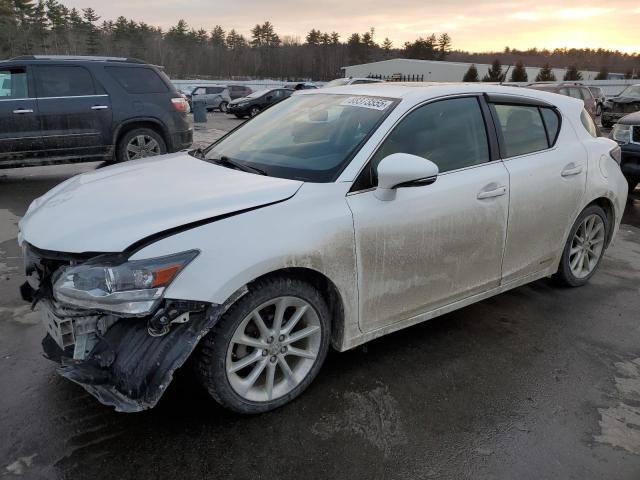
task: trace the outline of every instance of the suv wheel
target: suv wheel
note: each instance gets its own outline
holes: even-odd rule
[[[219,110],[224,113],[226,113],[227,112],[228,102],[224,101],[222,101],[219,105]]]
[[[563,252],[556,278],[562,285],[573,287],[581,286],[587,283],[596,271],[604,253],[608,230],[607,218],[603,208],[593,205],[584,210],[578,217],[572,228]]]
[[[165,154],[167,150],[164,139],[154,130],[147,128],[136,128],[126,133],[120,140],[117,146],[116,153],[116,161],[121,162]]]
[[[254,414],[272,410],[289,402],[305,390],[316,376],[327,354],[330,338],[330,314],[327,306],[317,289],[306,283],[292,278],[279,277],[259,281],[250,286],[250,291],[231,307],[202,342],[197,365],[201,382],[212,396],[223,406],[239,413]]]

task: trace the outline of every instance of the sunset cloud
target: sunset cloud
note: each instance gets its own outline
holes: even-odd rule
[[[388,36],[397,47],[410,40],[433,33],[448,32],[452,37],[455,48],[473,51],[501,50],[507,45],[514,48],[600,47],[640,53],[640,28],[635,28],[635,18],[640,11],[636,0],[614,0],[604,3],[586,3],[575,0],[556,1],[544,0],[522,0],[517,2],[496,0],[469,2],[465,0],[445,0],[427,3],[422,0],[283,0],[253,0],[214,2],[210,0],[192,0],[188,2],[172,0],[62,0],[67,6],[81,8],[91,6],[105,19],[114,19],[120,15],[167,29],[183,17],[193,28],[211,29],[217,23],[228,29],[234,28],[247,36],[252,25],[270,20],[280,35],[289,35],[302,39],[311,28],[339,32],[343,41],[350,33],[366,31],[375,26],[377,42]]]

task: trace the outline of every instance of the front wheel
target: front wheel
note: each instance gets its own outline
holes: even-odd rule
[[[556,278],[560,283],[566,286],[575,287],[585,285],[596,271],[604,254],[608,230],[607,215],[601,207],[593,205],[584,210],[579,216],[573,226],[563,252]]]
[[[319,292],[309,284],[296,279],[278,277],[270,279],[257,281],[249,287],[249,292],[230,308],[204,340],[199,352],[198,371],[201,381],[210,394],[223,406],[238,413],[253,414],[272,410],[287,403],[304,391],[316,376],[326,356],[330,340],[330,316],[328,307]]]
[[[161,135],[149,128],[136,128],[126,133],[119,141],[116,148],[116,161],[121,162],[138,159],[165,154],[167,150],[165,142]]]
[[[260,113],[260,109],[257,107],[252,107],[250,110],[250,116],[253,117],[259,114]]]

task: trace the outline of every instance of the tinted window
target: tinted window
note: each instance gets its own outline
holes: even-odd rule
[[[548,136],[548,142],[550,146],[554,145],[560,130],[560,119],[557,112],[550,108],[540,108]]]
[[[37,66],[36,87],[38,97],[61,97],[72,96],[95,95],[95,90],[91,74],[85,68],[77,66]]]
[[[485,125],[478,100],[474,98],[459,98],[435,102],[421,107],[407,115],[385,140],[371,161],[375,171],[380,161],[387,156],[396,153],[410,153],[430,160],[438,165],[440,173],[479,164],[489,161],[489,149]]]
[[[168,91],[168,88],[159,75],[152,68],[136,67],[105,67],[108,73],[117,80],[120,85],[129,93],[137,94],[150,93],[164,93]]]
[[[23,69],[12,69],[10,70],[0,70],[0,98],[8,99],[11,98],[17,99],[22,98],[28,98],[28,92],[26,71]]]
[[[581,115],[581,121],[585,128],[590,134],[590,135],[594,137],[598,137],[598,130],[592,118],[587,111],[583,109]]]
[[[224,91],[224,87],[207,87],[206,89],[206,93],[209,94],[219,94],[223,92]]]
[[[494,106],[498,119],[504,141],[505,157],[512,157],[538,151],[548,148],[547,137],[544,125],[538,108],[533,106],[509,105],[504,105],[496,104]]]

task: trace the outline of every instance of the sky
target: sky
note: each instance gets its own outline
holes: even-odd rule
[[[433,33],[447,32],[453,38],[453,48],[475,52],[502,50],[506,46],[519,49],[568,47],[617,49],[626,52],[640,52],[640,2],[636,0],[603,0],[596,2],[569,0],[523,0],[519,1],[443,0],[437,2],[425,0],[209,0],[62,0],[65,5],[78,8],[91,7],[104,19],[114,19],[120,15],[167,29],[183,17],[194,29],[204,28],[210,30],[216,23],[228,30],[233,28],[246,35],[255,24],[269,20],[281,36],[297,36],[303,41],[306,34],[311,28],[339,32],[343,41],[353,32],[363,32],[375,27],[375,40],[380,44],[385,37],[390,38],[396,47],[401,47],[404,42]]]

